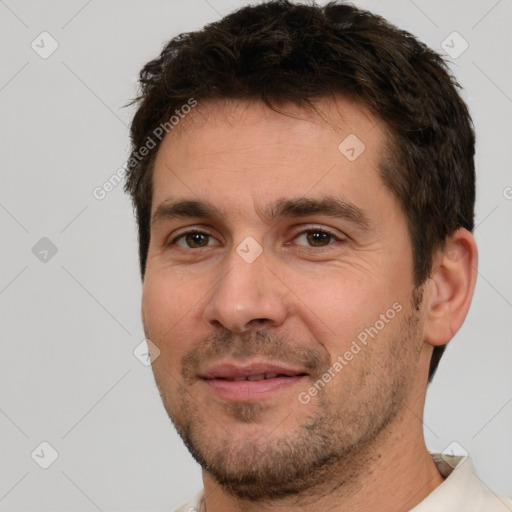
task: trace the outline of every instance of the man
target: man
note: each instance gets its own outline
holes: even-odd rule
[[[422,419],[426,389],[446,345],[461,326],[469,308],[476,280],[477,250],[472,234],[474,203],[474,137],[470,116],[442,59],[411,36],[374,15],[340,3],[321,7],[278,1],[241,9],[200,31],[175,37],[141,72],[141,93],[131,130],[133,149],[126,188],[133,198],[138,222],[143,293],[142,316],[150,349],[160,352],[152,366],[165,408],[192,455],[203,467],[204,490],[180,510],[218,512],[267,510],[280,511],[512,511],[511,502],[483,488],[469,459],[429,454],[424,442]]]

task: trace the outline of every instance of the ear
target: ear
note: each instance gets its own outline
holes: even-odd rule
[[[473,295],[477,274],[478,255],[475,240],[472,234],[464,228],[460,228],[451,235],[447,241],[443,250],[435,254],[432,272],[426,288],[424,336],[424,341],[434,346],[444,345],[449,342],[462,325],[470,306]]]

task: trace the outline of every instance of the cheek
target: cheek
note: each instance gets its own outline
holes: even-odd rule
[[[189,320],[193,313],[191,309],[196,301],[190,299],[190,288],[164,278],[161,273],[146,275],[143,288],[142,309],[145,336],[154,343],[160,351],[159,356],[153,361],[152,368],[156,381],[167,407],[172,407],[176,403],[181,380],[181,360],[191,342],[191,325],[195,324]]]
[[[376,282],[375,278],[342,269],[338,271],[332,271],[322,276],[317,275],[306,278],[302,278],[295,283],[294,290],[298,299],[303,302],[309,307],[311,314],[316,315],[329,326],[337,327],[359,317],[364,317],[366,313],[370,314],[382,304],[386,299],[382,284]]]
[[[303,279],[296,282],[293,288],[296,295],[296,313],[302,320],[317,342],[324,346],[330,355],[332,360],[348,351],[353,341],[358,339],[372,339],[370,333],[380,338],[384,331],[390,331],[389,326],[398,315],[396,309],[401,309],[404,301],[404,287],[400,280],[383,280],[382,275],[370,277],[352,274],[348,271],[322,276],[317,276],[313,279]],[[384,321],[380,318],[384,314]]]
[[[194,288],[182,282],[177,278],[170,279],[164,272],[151,272],[145,275],[142,300],[142,313],[144,326],[147,337],[156,343],[162,351],[168,350],[171,344],[176,349],[186,327],[187,319],[194,314],[194,306],[197,302],[197,298],[193,292]]]

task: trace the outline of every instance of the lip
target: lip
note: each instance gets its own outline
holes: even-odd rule
[[[200,376],[205,379],[232,379],[259,375],[264,374],[279,374],[291,377],[308,373],[302,369],[293,368],[287,365],[270,362],[260,361],[251,361],[243,364],[226,361],[213,364],[205,369]]]
[[[307,377],[307,373],[302,369],[298,369],[282,364],[259,361],[252,361],[244,364],[229,362],[222,362],[211,365],[200,375],[201,379],[215,395],[226,400],[241,401],[256,401],[268,398],[301,382]],[[277,376],[262,380],[227,380],[231,379],[240,379],[264,374]]]

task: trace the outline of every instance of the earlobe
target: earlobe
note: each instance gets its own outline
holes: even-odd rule
[[[477,271],[477,248],[473,235],[464,228],[459,228],[448,239],[443,250],[435,255],[432,273],[428,283],[428,291],[425,303],[425,313],[424,340],[434,346],[444,345],[450,341],[461,326],[466,316],[470,306],[476,281]]]

